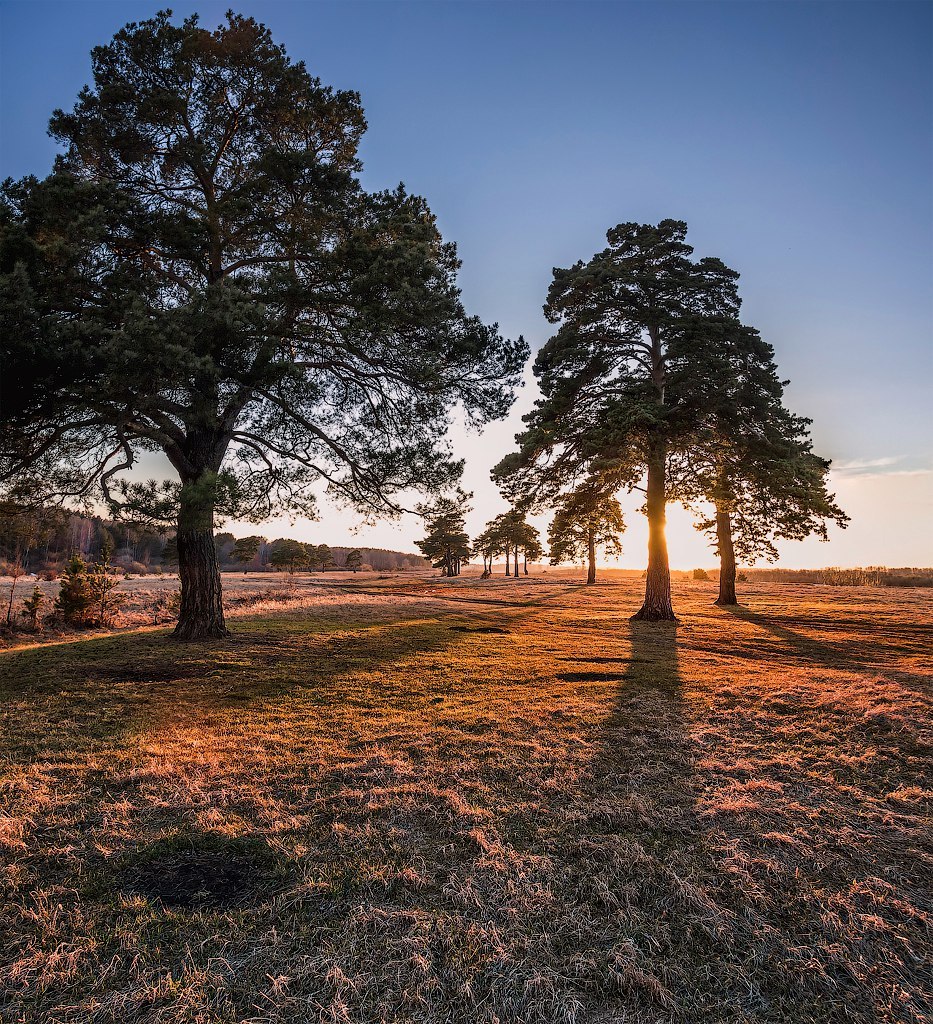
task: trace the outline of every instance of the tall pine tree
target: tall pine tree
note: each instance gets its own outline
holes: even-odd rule
[[[609,475],[630,489],[644,487],[649,536],[645,598],[634,619],[674,620],[665,529],[669,459],[693,448],[713,376],[719,369],[704,329],[707,321],[738,317],[737,274],[715,258],[692,259],[692,248],[685,241],[687,226],[681,221],[665,220],[656,225],[621,224],[607,233],[608,248],[568,269],[555,269],[544,310],[558,330],[540,351],[533,366],[542,394],[518,439],[519,450],[502,461],[493,472],[497,480],[512,492],[538,495],[576,485],[589,476]]]
[[[460,476],[445,439],[450,416],[458,405],[474,424],[504,415],[528,349],[465,313],[456,287],[456,248],[443,241],[425,201],[399,188],[372,194],[360,186],[357,148],[366,125],[357,93],[331,90],[290,59],[260,23],[233,14],[215,31],[204,30],[194,16],[177,25],[166,12],[126,28],[92,54],[93,84],[83,89],[72,112],[55,112],[50,133],[65,149],[49,179],[7,184],[0,207],[0,313],[3,317],[3,379],[0,475],[12,480],[28,471],[70,495],[86,495],[99,486],[115,513],[176,523],[182,606],[175,635],[193,639],[226,634],[212,531],[217,513],[261,520],[277,509],[313,513],[310,485],[318,480],[367,516],[400,511],[393,495],[412,488],[440,493]],[[163,451],[179,479],[164,488],[118,482],[145,451]],[[25,386],[38,376],[42,391]]]

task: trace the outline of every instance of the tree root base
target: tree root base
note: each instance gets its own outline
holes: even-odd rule
[[[629,621],[635,621],[658,622],[666,621],[675,622],[679,621],[676,615],[672,612],[642,607],[635,615],[631,616]]]
[[[215,626],[202,629],[196,627],[192,627],[181,630],[177,627],[171,635],[172,639],[180,641],[198,641],[212,639],[226,639],[230,637],[230,632],[223,626]]]

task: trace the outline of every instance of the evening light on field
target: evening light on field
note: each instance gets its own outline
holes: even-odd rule
[[[933,5],[928,3],[580,2],[271,2],[159,9],[144,2],[0,2],[0,1022],[36,1024],[933,1024]]]

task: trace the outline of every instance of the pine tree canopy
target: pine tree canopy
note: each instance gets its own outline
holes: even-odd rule
[[[590,543],[608,555],[614,556],[622,553],[621,535],[626,529],[621,507],[617,499],[589,481],[562,498],[558,504],[548,531],[548,540],[550,560],[552,565],[579,560],[587,556]]]
[[[403,187],[370,194],[360,184],[357,149],[366,125],[358,94],[329,88],[288,57],[259,22],[230,13],[215,32],[201,28],[195,16],[173,25],[168,11],[127,26],[92,53],[93,83],[82,90],[72,111],[55,111],[49,131],[64,149],[48,179],[4,183],[0,205],[0,299],[4,352],[0,479],[27,471],[72,497],[101,489],[114,514],[178,520],[182,595],[178,635],[223,635],[219,580],[203,537],[212,529],[214,511],[260,521],[279,509],[313,515],[316,481],[366,516],[399,512],[397,493],[413,488],[437,494],[457,480],[461,469],[445,438],[455,408],[474,426],[506,414],[528,350],[522,338],[511,342],[464,310],[456,283],[457,250],[442,239],[426,202]],[[119,482],[145,451],[163,451],[179,475],[177,484]]]

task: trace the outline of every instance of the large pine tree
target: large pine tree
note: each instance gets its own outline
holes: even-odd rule
[[[546,315],[559,329],[539,352],[534,367],[542,396],[525,420],[527,427],[518,437],[519,450],[499,463],[494,472],[497,479],[513,492],[539,495],[575,485],[590,476],[609,476],[631,489],[643,486],[649,527],[648,564],[644,602],[635,619],[658,620],[674,619],[665,528],[669,460],[693,447],[714,377],[722,369],[704,331],[707,323],[725,318],[737,320],[739,305],[736,287],[737,274],[715,258],[693,260],[683,221],[665,220],[656,225],[621,224],[607,233],[608,248],[568,269],[555,269],[545,308]]]
[[[475,424],[504,415],[527,350],[464,312],[456,285],[457,255],[441,238],[426,203],[402,188],[370,195],[360,186],[357,148],[366,125],[357,93],[331,90],[290,59],[261,24],[232,14],[216,31],[207,31],[192,17],[176,25],[166,13],[126,27],[92,54],[93,79],[71,112],[55,112],[50,131],[65,149],[49,179],[7,184],[0,213],[0,310],[3,316],[3,381],[0,474],[11,480],[27,470],[74,496],[100,486],[115,512],[175,520],[181,576],[180,638],[222,636],[226,632],[212,534],[216,511],[260,520],[278,507],[311,512],[310,483],[321,481],[364,513],[396,512],[393,494],[413,487],[441,492],[460,474],[444,440],[450,415],[458,404]],[[163,451],[178,474],[177,486],[120,488],[118,477],[146,451]]]
[[[784,386],[775,364],[773,348],[754,329],[727,319],[705,325],[712,364],[718,347],[720,370],[713,375],[704,406],[704,417],[691,451],[672,466],[672,489],[685,504],[712,509],[697,525],[712,536],[720,562],[718,605],[736,605],[736,560],[777,559],[776,539],[801,540],[813,534],[827,540],[827,523],[832,522],[844,528],[849,520],[826,487],[830,463],[813,453],[809,429],[810,421],[791,412],[784,404]]]

